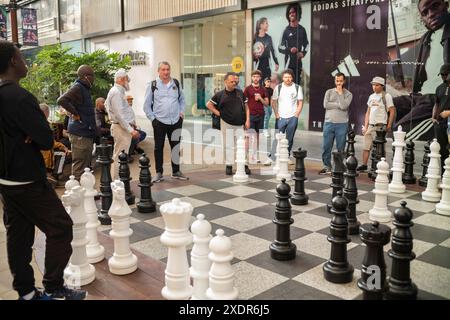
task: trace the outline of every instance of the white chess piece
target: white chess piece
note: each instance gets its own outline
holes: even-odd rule
[[[116,180],[110,183],[113,195],[113,200],[110,208],[107,214],[111,217],[112,223],[112,230],[110,231],[110,235],[114,240],[114,251],[113,255],[108,262],[110,272],[117,275],[125,275],[134,272],[137,268],[138,259],[132,252],[130,249],[130,244],[129,239],[133,232],[130,226],[130,216],[132,212],[125,200],[125,191],[123,182]]]
[[[209,274],[209,287],[206,293],[208,299],[213,300],[236,300],[238,297],[238,291],[234,284],[234,278],[235,272],[232,267],[231,262],[234,256],[231,250],[232,245],[230,239],[224,235],[224,231],[221,229],[216,230],[216,236],[211,240],[209,246],[210,250],[209,259],[213,262]]]
[[[75,186],[73,189],[62,196],[62,201],[64,205],[70,207],[70,216],[73,222],[73,239],[71,243],[72,247],[72,253],[69,264],[64,271],[64,279],[67,285],[71,287],[77,287],[87,285],[95,280],[95,267],[88,263],[86,250],[86,246],[88,242],[86,235],[86,227],[87,219],[84,207],[84,189],[79,186]]]
[[[279,160],[279,169],[276,178],[279,181],[283,180],[281,179],[286,179],[286,181],[290,181],[292,180],[292,176],[289,172],[289,155],[288,146],[289,142],[286,138],[282,138],[279,143],[280,146],[279,155],[276,160]]]
[[[165,286],[161,292],[163,297],[169,300],[187,300],[192,296],[193,290],[190,281],[189,267],[187,255],[186,246],[192,243],[192,235],[188,230],[193,208],[190,203],[184,202],[177,198],[168,203],[164,204],[160,207],[160,211],[165,223],[165,230],[160,239],[162,244],[168,247],[168,258],[165,273]]]
[[[426,178],[427,176],[427,185],[426,189],[422,194],[422,199],[426,201],[433,202],[439,202],[441,198],[441,195],[438,189],[439,183],[440,185],[441,176],[440,172],[441,168],[440,153],[440,146],[436,139],[434,139],[430,146],[430,154],[428,155],[430,159],[427,173]]]
[[[193,280],[193,291],[192,300],[207,300],[206,291],[209,286],[209,271],[211,266],[211,262],[208,257],[209,253],[209,244],[212,237],[210,233],[212,228],[210,223],[206,220],[204,214],[199,214],[196,221],[191,226],[191,231],[193,235],[193,239],[194,245],[191,252],[191,263],[190,274]]]
[[[441,215],[450,216],[450,157],[448,157],[445,161],[445,165],[444,169],[445,169],[442,179],[442,183],[440,186],[442,190],[442,196],[441,200],[436,206],[436,212]]]
[[[275,137],[277,142],[276,148],[275,159],[275,165],[273,168],[273,174],[276,175],[277,175],[280,167],[279,157],[280,153],[280,142],[281,140],[286,138],[286,133],[284,133],[278,132],[280,133],[276,133]]]
[[[389,185],[389,192],[401,194],[405,192],[406,188],[403,182],[402,177],[405,169],[404,168],[403,149],[406,145],[405,140],[406,132],[403,132],[401,126],[399,126],[398,131],[394,132],[394,143],[391,145],[395,147],[393,163],[392,169],[393,175],[391,183]]]
[[[233,177],[233,181],[239,183],[243,183],[248,182],[249,179],[247,174],[245,172],[245,141],[243,137],[242,136],[238,138],[237,143],[236,161],[236,165],[237,169],[235,174]]]
[[[65,190],[64,194],[69,194],[74,187],[79,186],[80,186],[79,182],[74,178],[76,177],[72,175],[68,178],[70,179],[65,183]],[[63,204],[65,207],[66,211],[70,214],[70,210],[71,210],[70,206],[67,206]]]
[[[381,222],[391,222],[392,214],[388,208],[387,203],[388,203],[389,185],[389,181],[388,177],[389,171],[389,166],[384,157],[377,163],[377,176],[375,182],[375,189],[372,191],[375,195],[375,201],[374,206],[369,212],[369,216],[370,220]]]
[[[97,234],[97,230],[100,224],[98,217],[97,207],[95,201],[95,196],[99,193],[94,189],[95,183],[95,177],[89,168],[86,168],[80,179],[81,186],[85,189],[84,200],[85,211],[87,216],[87,222],[86,227],[87,233],[88,243],[86,247],[88,259],[89,263],[97,263],[103,260],[105,251],[104,247],[99,244]]]

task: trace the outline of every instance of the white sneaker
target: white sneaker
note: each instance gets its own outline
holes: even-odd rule
[[[263,165],[266,166],[271,166],[273,162],[271,158],[267,158],[267,159],[264,163]]]

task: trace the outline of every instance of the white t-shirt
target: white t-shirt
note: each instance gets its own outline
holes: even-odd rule
[[[278,111],[281,118],[290,118],[294,116],[297,109],[297,104],[299,100],[303,100],[303,94],[302,87],[298,85],[298,91],[296,91],[296,87],[294,83],[290,86],[286,86],[283,82],[280,92],[280,96],[278,96],[278,86],[274,88],[274,92],[272,98],[274,100],[278,100]]]
[[[439,74],[440,68],[443,63],[442,59],[443,55],[443,47],[441,43],[444,27],[436,31],[431,35],[430,52],[429,57],[426,62],[425,67],[426,72],[427,76],[427,80],[423,84],[421,90],[421,94],[435,94],[436,88],[442,83],[442,79]]]
[[[373,125],[381,123],[386,125],[388,120],[388,115],[386,111],[387,110],[394,105],[392,97],[389,93],[386,93],[385,96],[387,107],[383,104],[382,93],[377,94],[373,93],[371,96],[370,94],[367,104],[370,108],[369,123]]]

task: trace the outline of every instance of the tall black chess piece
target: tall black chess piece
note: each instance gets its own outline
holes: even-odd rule
[[[424,153],[422,163],[421,165],[423,169],[421,178],[419,180],[419,185],[423,187],[427,187],[427,177],[426,177],[430,160],[429,155],[431,151],[430,152],[430,147],[431,141],[427,141],[424,146]]]
[[[372,223],[363,224],[360,228],[360,235],[361,239],[366,245],[366,250],[361,269],[361,277],[358,281],[358,286],[363,292],[363,300],[379,300],[383,299],[383,294],[387,291],[386,272],[386,266],[383,251],[383,246],[390,242],[391,228],[376,221]]]
[[[360,225],[360,223],[357,219],[356,214],[356,205],[358,196],[358,192],[357,188],[356,181],[357,174],[356,169],[358,165],[358,162],[352,152],[346,161],[346,171],[344,175],[345,177],[344,197],[348,200],[348,206],[347,217],[349,234],[351,235],[358,234]]]
[[[150,164],[150,160],[144,153],[139,160],[140,166],[139,184],[138,185],[141,189],[141,196],[140,200],[137,204],[138,212],[141,213],[151,213],[156,211],[156,203],[152,200],[151,189],[151,181]]]
[[[124,184],[125,191],[126,201],[128,205],[133,205],[135,202],[135,197],[131,191],[130,185],[130,181],[132,180],[130,176],[130,171],[128,159],[128,155],[126,154],[124,150],[123,149],[119,155],[119,178]]]
[[[396,228],[394,229],[392,237],[392,248],[388,253],[389,257],[392,258],[392,263],[391,274],[388,280],[388,290],[385,295],[385,299],[394,300],[412,300],[417,299],[417,294],[418,290],[416,285],[412,281],[410,277],[410,262],[415,259],[415,255],[412,250],[413,246],[413,237],[410,229],[413,225],[412,219],[413,215],[412,211],[406,207],[407,202],[403,201],[401,203],[401,208],[397,208],[394,213],[395,220],[393,223]]]
[[[385,150],[385,145],[387,141],[386,138],[386,131],[381,129],[377,129],[376,132],[376,136],[373,142],[373,150],[375,150],[375,155],[372,150],[372,161],[370,170],[368,174],[369,178],[374,181],[376,179],[377,173],[376,174],[377,169],[377,165],[381,158],[385,158],[386,153]]]
[[[297,249],[295,244],[290,240],[290,226],[294,221],[291,216],[292,215],[291,205],[289,201],[291,188],[284,178],[281,182],[276,189],[277,193],[276,197],[278,201],[276,206],[275,215],[273,222],[276,226],[276,239],[270,246],[270,252],[272,259],[283,261],[295,259]]]
[[[415,162],[414,147],[415,145],[413,141],[409,140],[406,144],[406,150],[404,163],[405,165],[405,171],[403,175],[403,183],[406,184],[416,184],[416,178],[414,175],[414,166]]]
[[[344,162],[344,154],[341,152],[335,151],[331,153],[333,157],[332,178],[332,182],[330,186],[332,187],[332,197],[330,201],[327,205],[327,209],[329,213],[331,213],[332,203],[332,199],[336,197],[338,192],[338,191],[342,191],[344,186],[344,173],[345,169]]]
[[[349,129],[347,137],[347,142],[346,151],[345,153],[347,158],[351,153],[355,154],[355,146],[354,148],[356,133],[355,135],[355,131],[353,129]]]
[[[347,254],[347,244],[351,242],[351,240],[348,236],[348,224],[346,215],[348,207],[348,201],[341,195],[343,195],[342,191],[338,191],[337,196],[333,198],[331,212],[333,215],[330,225],[330,234],[327,241],[331,242],[331,248],[330,259],[324,264],[323,269],[325,279],[330,282],[335,283],[347,283],[352,281],[354,269],[352,265],[348,263]]]
[[[112,180],[111,173],[112,153],[112,145],[108,144],[108,140],[103,137],[99,146],[97,146],[98,156],[97,162],[101,167],[100,192],[101,205],[101,209],[98,215],[99,220],[102,225],[111,225],[111,218],[108,214],[108,212],[112,203],[112,195],[111,184]]]
[[[295,190],[291,199],[291,203],[294,205],[307,205],[309,197],[305,194],[305,185],[304,183],[306,179],[305,174],[305,167],[304,160],[307,155],[307,151],[300,148],[298,150],[293,152],[293,154],[296,160],[296,165],[294,174],[295,186]]]

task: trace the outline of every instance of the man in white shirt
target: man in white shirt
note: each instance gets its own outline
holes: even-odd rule
[[[139,133],[132,125],[135,120],[135,115],[133,109],[129,107],[126,97],[126,92],[130,89],[129,84],[130,80],[125,70],[120,68],[115,74],[115,85],[110,89],[105,103],[110,119],[112,123],[111,128],[111,134],[114,139],[113,164],[111,172],[113,179],[118,179],[119,160],[118,157],[122,150],[128,151],[130,147],[132,138],[139,138]]]
[[[373,141],[376,135],[376,130],[381,130],[390,131],[395,117],[395,109],[392,96],[384,91],[385,81],[383,77],[374,77],[371,83],[374,93],[370,95],[367,104],[368,108],[365,117],[365,123],[362,132],[364,136],[363,162],[357,169],[358,171],[363,172],[367,171],[367,165],[372,144]]]
[[[289,155],[291,155],[294,137],[298,124],[298,119],[303,107],[303,94],[302,87],[294,83],[294,75],[292,70],[288,69],[282,72],[282,83],[275,88],[272,98],[272,106],[276,119],[279,132],[286,133],[286,137],[289,142]],[[272,147],[272,158],[274,154]]]

